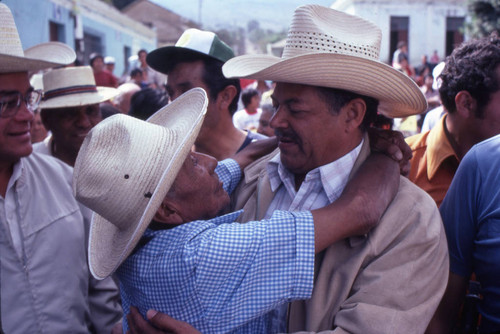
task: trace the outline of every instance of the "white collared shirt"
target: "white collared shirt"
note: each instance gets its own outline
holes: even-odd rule
[[[267,170],[272,191],[276,193],[266,213],[265,218],[269,218],[275,210],[285,210],[289,211],[312,210],[317,209],[333,202],[339,198],[347,182],[355,161],[360,153],[363,142],[363,139],[358,146],[348,153],[335,161],[312,170],[308,172],[298,191],[295,190],[295,180],[294,175],[285,168],[281,163],[280,154],[276,155],[267,165]]]

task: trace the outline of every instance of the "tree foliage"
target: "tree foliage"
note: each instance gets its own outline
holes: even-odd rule
[[[484,37],[490,35],[493,31],[500,35],[500,0],[469,0],[469,4],[468,4],[471,21],[466,26],[466,32],[472,37]]]

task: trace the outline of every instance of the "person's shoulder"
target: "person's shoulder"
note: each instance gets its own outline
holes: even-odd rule
[[[486,155],[495,154],[500,154],[500,135],[495,135],[497,136],[492,137],[481,142],[475,145],[471,148],[470,152],[477,155],[483,155],[488,154]]]
[[[253,140],[267,139],[268,137],[262,134],[255,132],[251,131],[247,131],[247,137]]]
[[[273,158],[279,153],[279,149],[275,150],[269,154],[262,157],[256,160],[247,166],[244,171],[244,179],[246,182],[250,182],[260,175],[261,173],[266,171],[266,168],[269,161]]]
[[[46,154],[35,152],[25,158],[25,160],[30,166],[34,173],[41,173],[47,180],[60,179],[67,181],[65,182],[71,181],[73,171],[72,167],[63,162],[58,159]]]

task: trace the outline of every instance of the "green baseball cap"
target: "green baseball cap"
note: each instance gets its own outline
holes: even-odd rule
[[[185,30],[174,46],[169,46],[156,49],[148,54],[146,60],[149,66],[158,71],[167,74],[175,64],[175,59],[182,59],[182,57],[190,54],[196,56],[213,58],[221,61],[224,63],[235,56],[233,50],[225,43],[213,32],[199,30],[194,28]]]

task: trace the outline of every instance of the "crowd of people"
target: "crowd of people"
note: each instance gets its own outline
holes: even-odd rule
[[[436,53],[414,70],[409,66],[407,44],[401,42],[389,67],[380,61],[381,29],[360,17],[317,5],[304,5],[295,10],[282,56],[238,55],[213,32],[188,28],[174,45],[138,53],[139,64],[124,82],[113,76],[114,58],[92,54],[89,66],[74,66],[75,52],[64,43],[48,42],[23,50],[11,11],[0,2],[0,203],[0,332],[11,333],[417,333],[500,333],[500,38],[494,35],[465,42],[440,64]],[[427,113],[427,119],[416,132],[404,127]],[[475,293],[473,305],[465,294]]]

